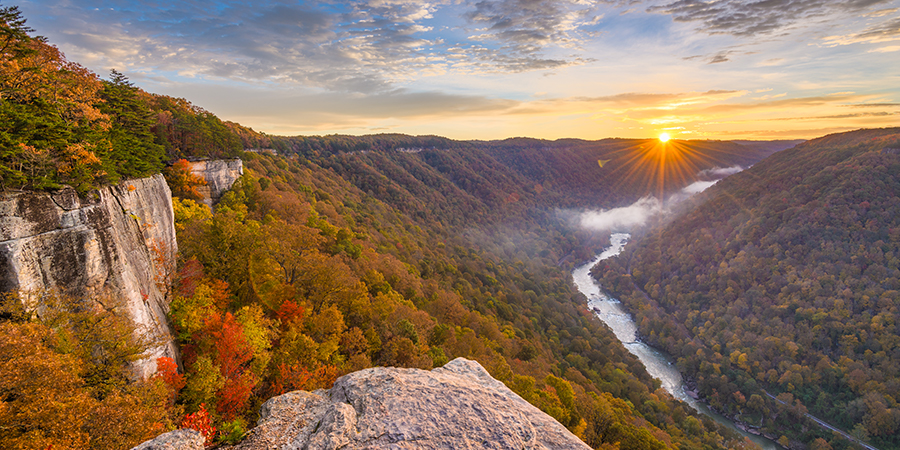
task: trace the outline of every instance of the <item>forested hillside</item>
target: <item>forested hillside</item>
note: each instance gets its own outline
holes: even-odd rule
[[[52,189],[66,183],[83,194],[91,189],[123,179],[158,174],[166,162],[182,157],[201,156],[219,157],[236,155],[244,149],[239,135],[232,130],[240,127],[224,123],[212,114],[182,99],[149,94],[136,87],[121,73],[113,71],[108,81],[75,62],[70,61],[55,47],[42,38],[30,36],[31,30],[16,7],[0,7],[0,188]]]
[[[702,194],[699,207],[662,229],[646,234],[597,274],[635,314],[642,334],[653,344],[678,357],[678,366],[696,379],[700,392],[716,407],[774,434],[809,443],[823,438],[834,448],[844,448],[847,442],[802,419],[807,410],[881,449],[900,448],[900,285],[900,128],[866,130],[826,136],[774,155],[750,169],[722,181]]]
[[[237,441],[256,418],[259,405],[270,396],[287,390],[326,387],[340,374],[377,364],[430,368],[460,355],[478,360],[496,377],[596,448],[735,448],[743,441],[670,398],[586,308],[560,261],[574,251],[590,252],[591,235],[566,228],[551,212],[558,206],[612,207],[648,194],[676,192],[704,169],[752,162],[775,150],[723,143],[678,144],[687,166],[663,185],[653,171],[663,154],[651,140],[602,142],[517,140],[489,143],[394,135],[278,138],[224,121],[185,100],[145,93],[115,71],[106,81],[66,58],[55,47],[33,36],[15,7],[0,8],[0,173],[3,189],[52,189],[67,183],[88,197],[96,186],[159,172],[167,163],[174,199],[181,261],[175,273],[160,274],[158,282],[171,292],[170,319],[178,335],[183,361],[159,359],[159,374],[149,380],[129,380],[127,366],[154,342],[120,317],[115,299],[100,299],[105,311],[85,310],[83,299],[46,296],[40,308],[26,309],[13,293],[0,303],[0,441],[12,448],[126,448],[172,427],[189,426],[208,432],[211,441]],[[179,158],[242,156],[247,173],[213,211],[191,200],[195,183]],[[241,149],[275,148],[281,155],[245,152]]]

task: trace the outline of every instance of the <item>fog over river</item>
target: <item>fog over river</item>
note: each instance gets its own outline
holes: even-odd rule
[[[682,377],[669,356],[637,340],[637,328],[630,314],[625,311],[621,302],[606,295],[596,281],[590,276],[590,269],[599,262],[620,253],[631,236],[626,233],[613,233],[611,237],[611,246],[590,262],[573,270],[573,278],[578,290],[587,297],[589,308],[605,323],[611,328],[615,335],[631,353],[638,357],[651,376],[660,380],[663,388],[675,397],[685,402],[698,411],[735,430],[748,437],[755,443],[766,450],[774,450],[782,448],[770,440],[744,432],[736,427],[733,423],[724,417],[709,410],[706,405],[693,398],[686,393]]]

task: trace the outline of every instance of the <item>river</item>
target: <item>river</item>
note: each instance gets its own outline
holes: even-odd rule
[[[638,357],[650,375],[660,380],[663,388],[676,398],[685,402],[698,411],[747,437],[765,450],[777,450],[782,448],[768,439],[745,432],[736,427],[730,420],[712,411],[704,404],[686,393],[682,377],[669,356],[637,340],[637,328],[630,314],[625,311],[621,302],[606,295],[590,273],[591,268],[599,262],[620,253],[631,236],[626,233],[616,233],[611,235],[611,246],[590,262],[573,270],[573,278],[577,288],[587,297],[589,308],[605,323],[611,328],[615,335],[631,353]]]

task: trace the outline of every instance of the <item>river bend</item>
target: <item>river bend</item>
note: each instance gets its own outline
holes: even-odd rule
[[[650,375],[660,380],[663,388],[676,398],[685,402],[695,409],[749,438],[765,450],[776,450],[781,448],[770,440],[740,430],[728,419],[712,411],[704,404],[687,394],[682,377],[669,356],[637,340],[637,327],[630,314],[625,311],[621,302],[606,295],[590,273],[591,268],[601,261],[619,254],[631,236],[626,233],[613,233],[611,237],[611,246],[588,263],[575,269],[573,273],[573,279],[577,289],[587,297],[588,307],[605,323],[611,328],[618,340],[643,363]]]

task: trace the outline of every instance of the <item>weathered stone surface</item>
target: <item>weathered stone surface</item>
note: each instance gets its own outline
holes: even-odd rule
[[[163,343],[144,360],[135,364],[136,375],[145,377],[155,372],[155,359],[160,356],[176,357],[177,353],[165,316],[168,307],[165,296],[156,283],[174,267],[177,249],[170,190],[161,174],[148,178],[131,180],[99,190],[87,200],[81,200],[71,188],[52,193],[19,191],[0,193],[0,291],[20,290],[23,294],[54,290],[75,297],[91,297],[98,300],[108,297],[121,299],[130,317],[141,329],[159,337]]]
[[[427,371],[416,369],[376,368],[359,371],[339,378],[331,390],[311,392],[293,392],[268,400],[261,409],[261,418],[257,426],[235,450],[290,449],[474,449],[584,449],[589,448],[555,420],[528,403],[492,377],[476,362],[458,358],[443,367]]]
[[[205,440],[201,433],[192,429],[180,429],[167,433],[163,434],[152,440],[143,443],[136,447],[131,450],[203,450]]]
[[[212,207],[243,173],[243,165],[240,159],[232,160],[210,160],[191,162],[191,170],[193,174],[203,177],[208,184],[197,189],[203,197],[202,202]]]

